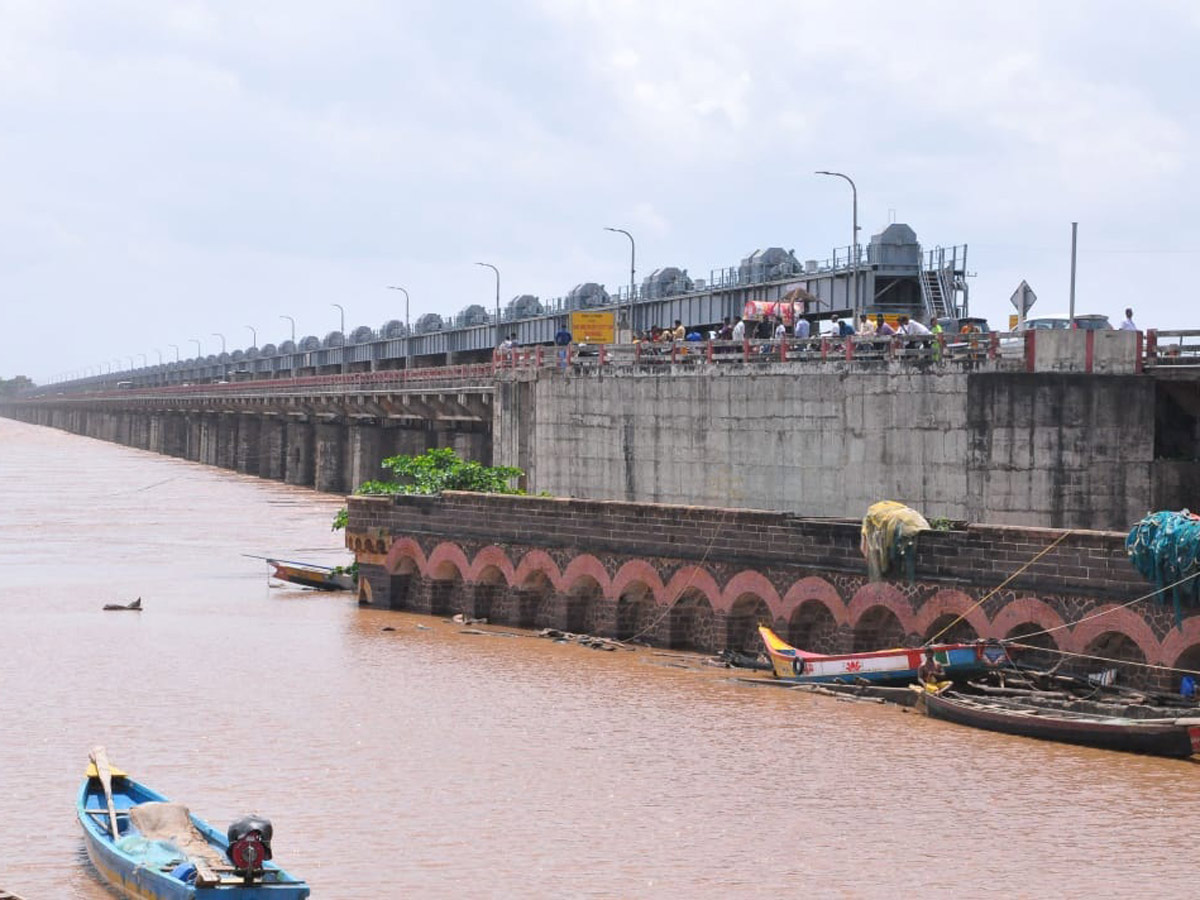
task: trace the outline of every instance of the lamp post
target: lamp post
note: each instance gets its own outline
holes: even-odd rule
[[[851,251],[853,255],[852,264],[852,280],[853,300],[851,304],[852,312],[852,324],[857,327],[859,312],[858,271],[859,261],[858,245],[857,202],[857,191],[854,181],[848,176],[842,173],[822,170],[816,172],[816,174],[842,178],[850,184],[852,191],[852,200],[853,204],[852,239]]]
[[[214,336],[218,337],[221,342],[221,351],[223,355],[226,351],[226,340],[223,334],[219,333],[210,333]]]
[[[290,322],[291,326],[291,340],[294,346],[295,340],[295,323],[294,318],[288,315],[281,315],[280,318],[282,319],[286,319]]]
[[[172,344],[168,344],[168,346],[174,349],[175,353],[175,361],[178,363],[180,360],[180,353],[178,345]]]
[[[500,333],[500,275],[497,267],[489,263],[477,262],[476,265],[492,269],[495,274],[496,291],[495,292],[495,305],[496,313],[495,326],[495,337],[494,346],[498,347],[501,342]]]
[[[134,356],[129,356],[125,358],[127,358],[129,362],[129,371],[132,371],[134,368]]]
[[[387,288],[400,291],[405,295],[405,323],[406,335],[405,339],[406,359],[406,369],[411,367],[411,328],[409,318],[410,299],[408,291],[404,288],[399,286],[388,285]]]
[[[622,233],[629,239],[631,246],[630,285],[628,319],[628,325],[632,338],[633,326],[633,307],[635,296],[636,286],[635,276],[636,246],[632,234],[624,229],[605,226],[604,230],[616,233]]]
[[[338,303],[331,303],[331,306],[336,307],[339,311],[339,333],[342,338],[342,344],[340,350],[340,364],[339,368],[341,373],[345,374],[346,369],[345,350],[346,350],[345,329],[344,321],[345,317],[344,309],[342,305]]]
[[[154,348],[158,358],[158,364],[160,367],[163,363],[163,355],[161,350],[157,348]]]
[[[202,356],[202,347],[201,342],[197,339],[189,339],[189,341],[195,344],[197,349],[196,352],[197,356],[197,360],[200,360]]]
[[[256,330],[253,326],[249,325],[243,326],[247,328],[251,331],[252,339],[252,348],[257,350],[257,335]]]
[[[136,355],[141,356],[143,369],[148,366],[148,359],[147,354],[143,353],[144,352],[140,352]]]
[[[110,368],[110,372],[120,371],[121,367],[121,360],[118,358],[113,358],[114,366]]]

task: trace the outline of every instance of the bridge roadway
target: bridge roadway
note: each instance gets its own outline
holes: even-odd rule
[[[936,515],[971,521],[1066,527],[1122,528],[1148,508],[1200,507],[1200,332],[1138,334],[1114,331],[910,339],[709,342],[594,348],[533,346],[474,364],[73,393],[44,388],[0,405],[1,415],[330,492],[345,492],[380,475],[383,458],[446,446],[480,462],[515,465],[527,472],[524,488],[565,496],[801,511],[813,515],[855,515],[880,496],[903,497]],[[847,482],[829,473],[853,463],[859,475]]]

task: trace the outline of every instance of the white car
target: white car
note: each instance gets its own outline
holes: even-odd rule
[[[1019,332],[1031,330],[1064,330],[1069,328],[1071,319],[1067,313],[1031,317],[1019,324],[1015,330]],[[1096,330],[1106,330],[1112,327],[1106,314],[1076,314],[1075,319],[1075,327],[1079,329]]]

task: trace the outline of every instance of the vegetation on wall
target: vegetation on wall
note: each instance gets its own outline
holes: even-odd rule
[[[393,474],[395,481],[366,481],[353,492],[360,495],[409,494],[436,494],[446,490],[469,491],[484,493],[523,494],[523,490],[510,486],[513,480],[522,476],[523,472],[519,468],[502,466],[485,466],[477,462],[460,458],[452,448],[431,449],[422,454],[414,456],[401,455],[385,459],[381,465]],[[347,509],[343,508],[336,515],[332,525],[333,531],[345,528],[347,521]]]

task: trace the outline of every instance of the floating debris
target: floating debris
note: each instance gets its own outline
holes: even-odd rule
[[[546,628],[539,631],[538,635],[552,640],[557,643],[576,643],[587,648],[606,651],[627,650],[635,649],[620,641],[583,634],[577,634],[550,628]]]
[[[142,605],[141,596],[127,604],[105,604],[102,610],[109,611],[142,611]]]

